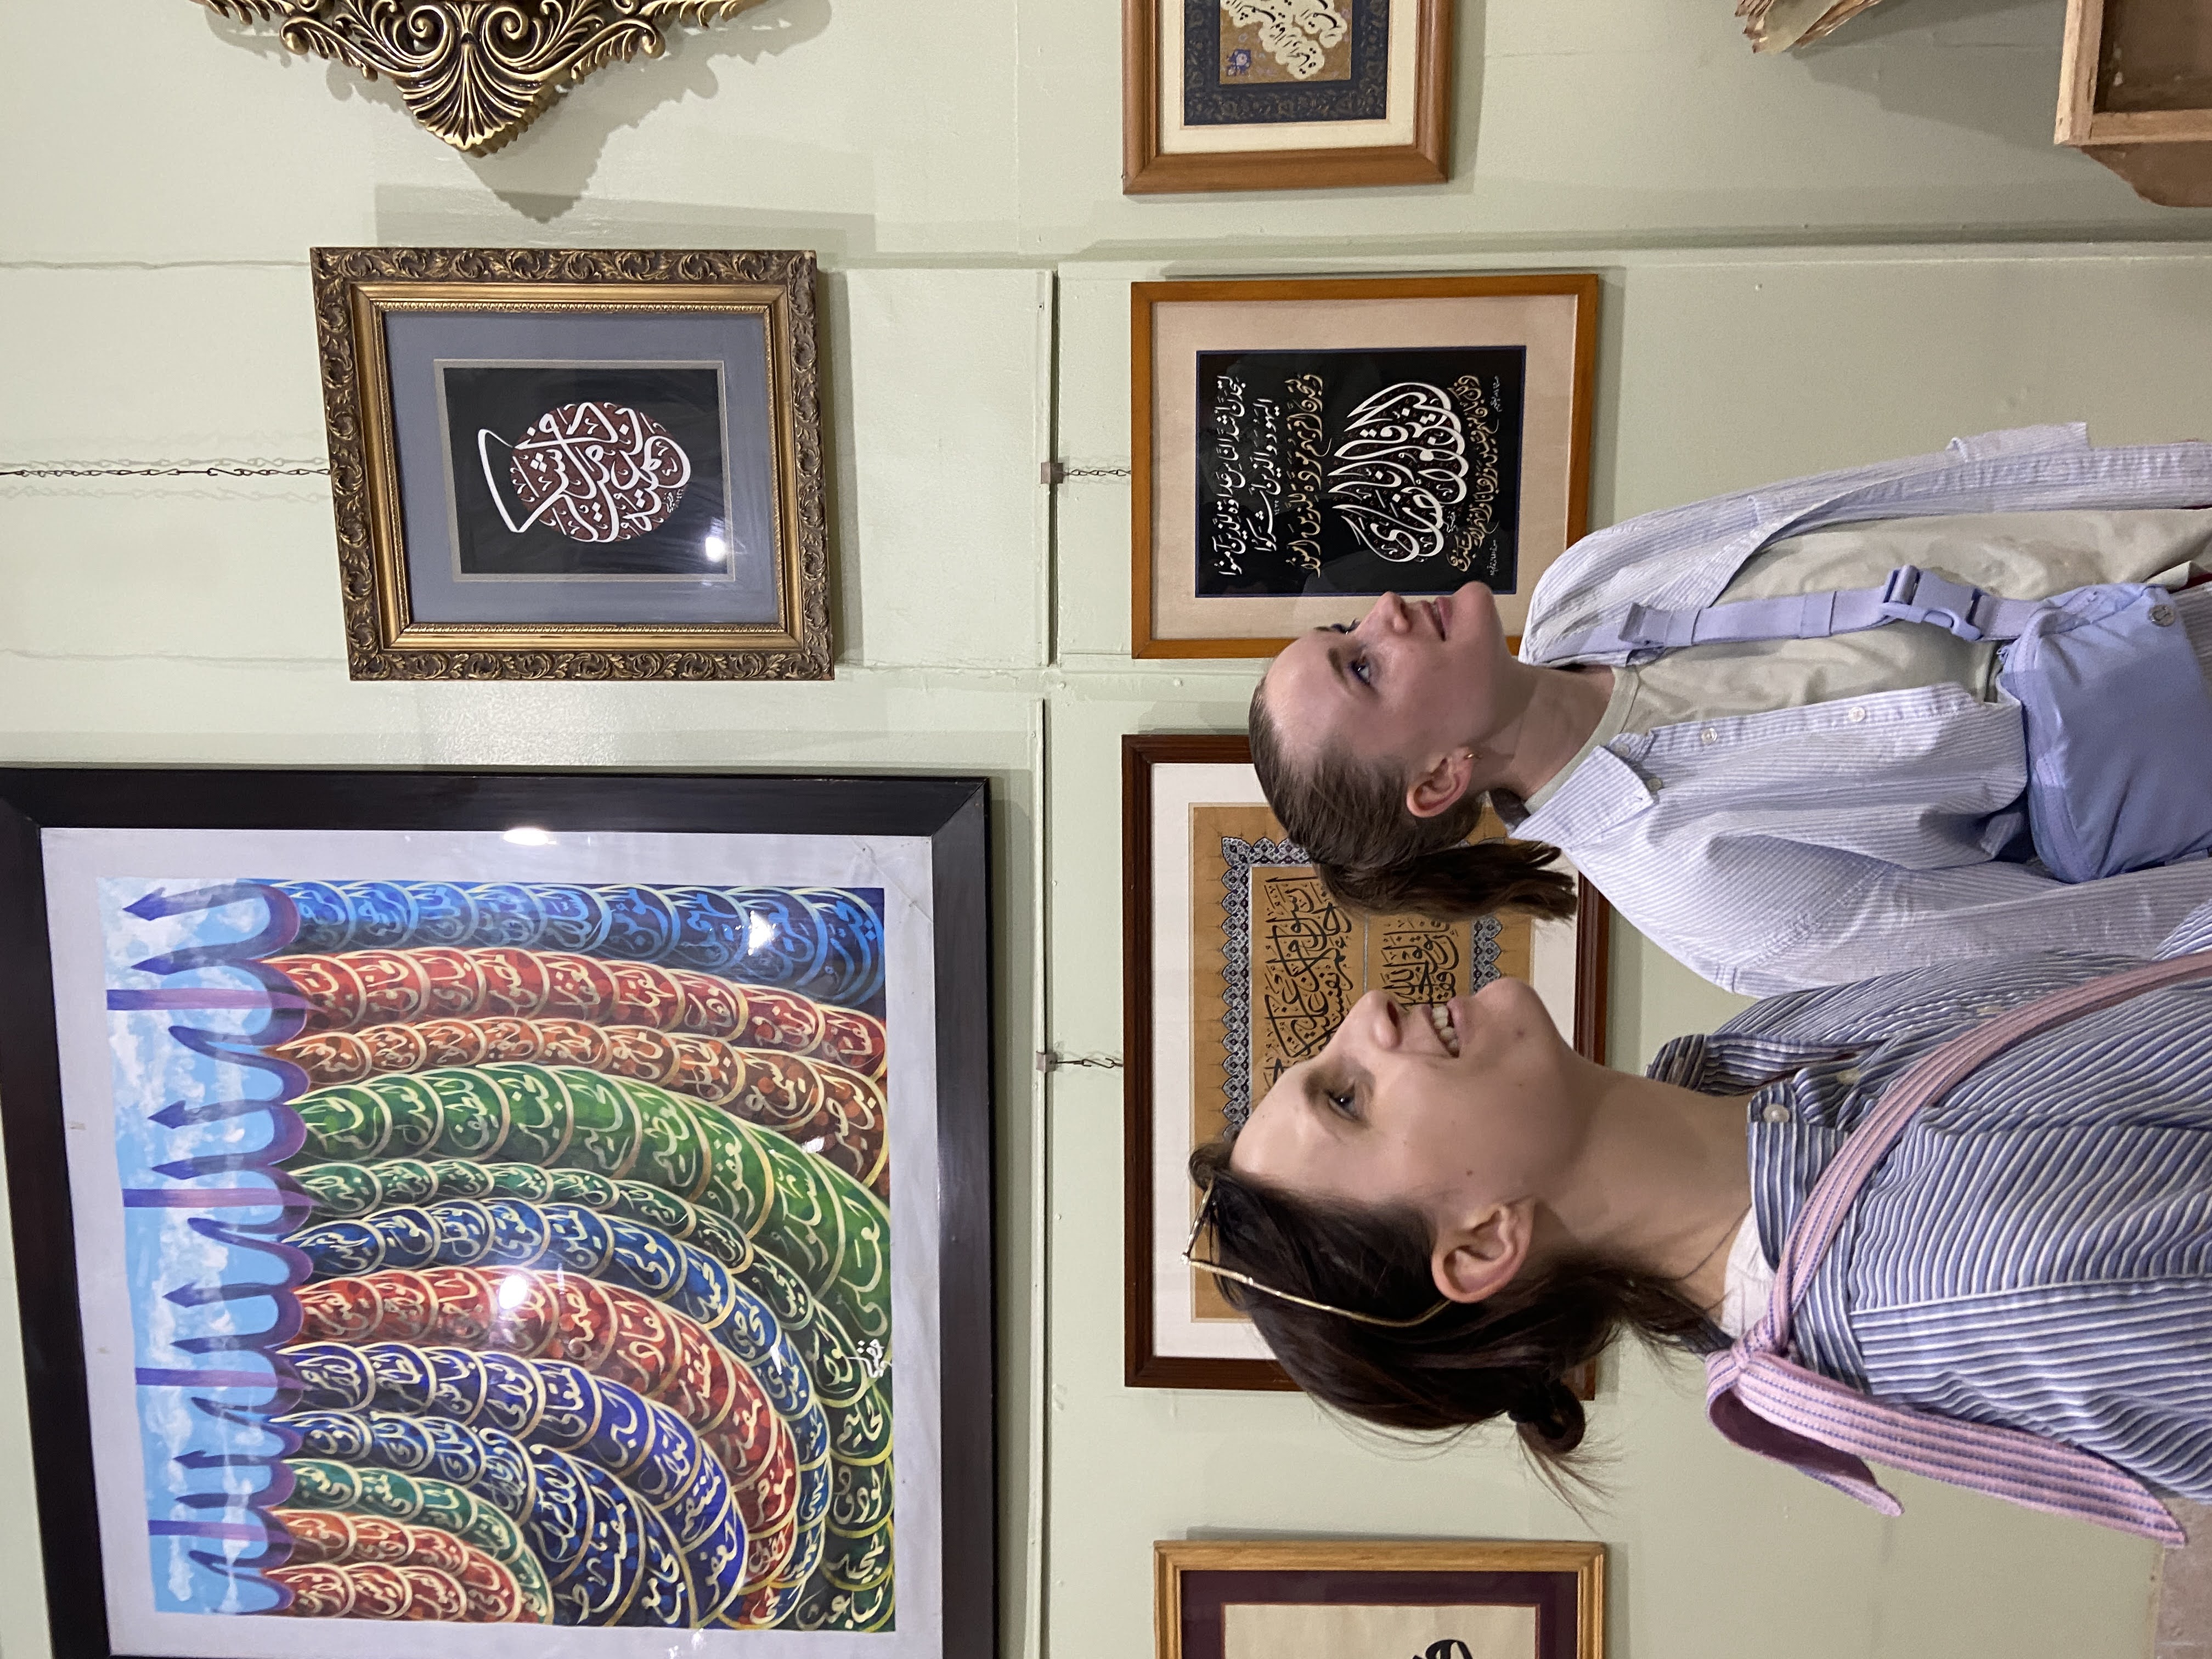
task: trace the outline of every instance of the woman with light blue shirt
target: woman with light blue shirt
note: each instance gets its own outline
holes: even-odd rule
[[[2212,445],[2093,449],[2082,428],[2063,426],[1957,441],[1942,454],[1805,479],[1648,515],[1594,534],[1568,550],[1535,587],[1517,661],[1485,587],[1412,604],[1386,594],[1357,627],[1304,635],[1275,659],[1252,702],[1253,758],[1271,806],[1339,896],[1358,908],[1462,917],[1502,908],[1565,915],[1573,887],[1550,863],[1562,851],[1640,931],[1700,974],[1740,994],[1764,994],[2062,939],[2081,949],[2143,953],[2212,890]],[[2128,599],[2133,636],[2162,643],[2168,678],[2106,694],[2083,731],[2045,717],[2032,680],[2051,598]],[[2092,848],[2120,872],[2085,880],[2045,845],[2066,812],[2074,839],[2094,841],[2145,801],[2144,779],[2160,785],[2166,832],[2154,854]],[[1517,840],[1465,846],[1486,800],[1494,802]],[[2034,740],[2052,729],[2074,757],[2058,766]]]
[[[1334,1407],[1396,1430],[1443,1431],[1508,1416],[1541,1468],[1571,1473],[1584,1419],[1565,1376],[1623,1332],[1706,1353],[1708,1417],[1727,1437],[1894,1515],[1866,1459],[2173,1544],[2183,1540],[2160,1494],[2212,1502],[2212,904],[2166,939],[2155,961],[2073,951],[2019,951],[1768,999],[1710,1034],[1668,1043],[1644,1078],[1605,1070],[1573,1052],[1527,985],[1503,978],[1441,1007],[1402,1008],[1378,992],[1358,1003],[1322,1052],[1285,1072],[1242,1126],[1192,1158],[1200,1199],[1188,1259],[1217,1277],[1297,1383]]]

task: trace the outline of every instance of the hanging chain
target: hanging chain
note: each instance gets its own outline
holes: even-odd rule
[[[1125,1062],[1118,1056],[1099,1054],[1085,1055],[1065,1055],[1052,1050],[1038,1050],[1035,1055],[1035,1067],[1041,1073],[1068,1067],[1109,1069],[1121,1069]]]
[[[263,460],[256,458],[247,461],[217,461],[200,464],[162,463],[111,465],[66,462],[48,465],[0,465],[0,477],[50,478],[205,477],[320,477],[329,475],[328,465],[288,459]]]
[[[1040,463],[1040,483],[1048,487],[1054,486],[1070,479],[1093,477],[1127,477],[1132,476],[1128,466],[1075,467],[1054,459]]]

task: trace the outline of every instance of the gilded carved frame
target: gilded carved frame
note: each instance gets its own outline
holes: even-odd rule
[[[207,9],[237,23],[272,23],[287,50],[342,63],[369,80],[388,79],[417,123],[458,149],[478,155],[497,150],[528,126],[571,85],[610,63],[662,53],[670,28],[685,23],[703,27],[731,17],[757,0],[537,0],[527,7],[507,0],[411,0],[403,6],[369,0],[199,0]]]
[[[832,674],[812,254],[798,252],[507,250],[358,248],[313,250],[312,260],[350,674],[357,679],[829,679]],[[384,318],[404,311],[754,312],[767,326],[780,624],[430,623],[411,615]]]

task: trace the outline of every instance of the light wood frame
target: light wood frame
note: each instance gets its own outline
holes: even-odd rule
[[[1156,1351],[1151,1248],[1153,1228],[1152,890],[1152,774],[1156,765],[1249,764],[1249,738],[1239,734],[1126,734],[1122,739],[1124,1107],[1124,1383],[1127,1387],[1239,1391],[1297,1391],[1298,1386],[1274,1359],[1160,1355]],[[1577,1053],[1603,1065],[1606,1053],[1611,908],[1586,877],[1577,880],[1573,1046]],[[1595,1397],[1596,1380],[1595,1364],[1577,1368],[1569,1382],[1579,1399]]]
[[[828,611],[827,538],[816,338],[815,260],[811,252],[317,248],[312,254],[349,672],[355,679],[826,679],[834,677]],[[752,313],[765,329],[779,620],[774,623],[425,622],[412,615],[385,318],[406,311],[608,313]]]
[[[2063,46],[2055,138],[2058,144],[2079,149],[2124,179],[2143,199],[2170,206],[2212,206],[2212,108],[2121,111],[2100,110],[2097,101],[2107,0],[2069,0]]]
[[[1328,1572],[1573,1574],[1576,1586],[1575,1659],[1604,1659],[1607,1548],[1602,1543],[1574,1541],[1281,1540],[1192,1540],[1158,1541],[1154,1546],[1155,1659],[1188,1659],[1182,1639],[1183,1579],[1187,1574],[1206,1572]]]
[[[1448,179],[1453,30],[1453,0],[1398,0],[1418,5],[1413,141],[1408,144],[1350,149],[1286,149],[1200,154],[1162,154],[1159,146],[1160,72],[1158,0],[1123,0],[1123,192],[1132,194],[1328,188],[1441,182]]]
[[[1243,659],[1272,657],[1290,643],[1288,637],[1160,639],[1153,633],[1153,591],[1155,578],[1153,422],[1155,401],[1153,307],[1158,304],[1231,301],[1444,299],[1539,295],[1571,295],[1576,303],[1565,544],[1571,545],[1586,533],[1600,286],[1597,274],[1569,272],[1397,277],[1230,279],[1132,283],[1130,325],[1132,570],[1131,655],[1139,659]]]

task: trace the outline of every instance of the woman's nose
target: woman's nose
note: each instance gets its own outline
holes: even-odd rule
[[[1379,1047],[1395,1048],[1400,1036],[1399,1010],[1394,999],[1382,990],[1368,992],[1360,1000],[1358,1010]]]
[[[1379,597],[1369,616],[1382,627],[1392,632],[1403,632],[1409,624],[1409,618],[1402,599],[1395,592],[1387,592]]]

